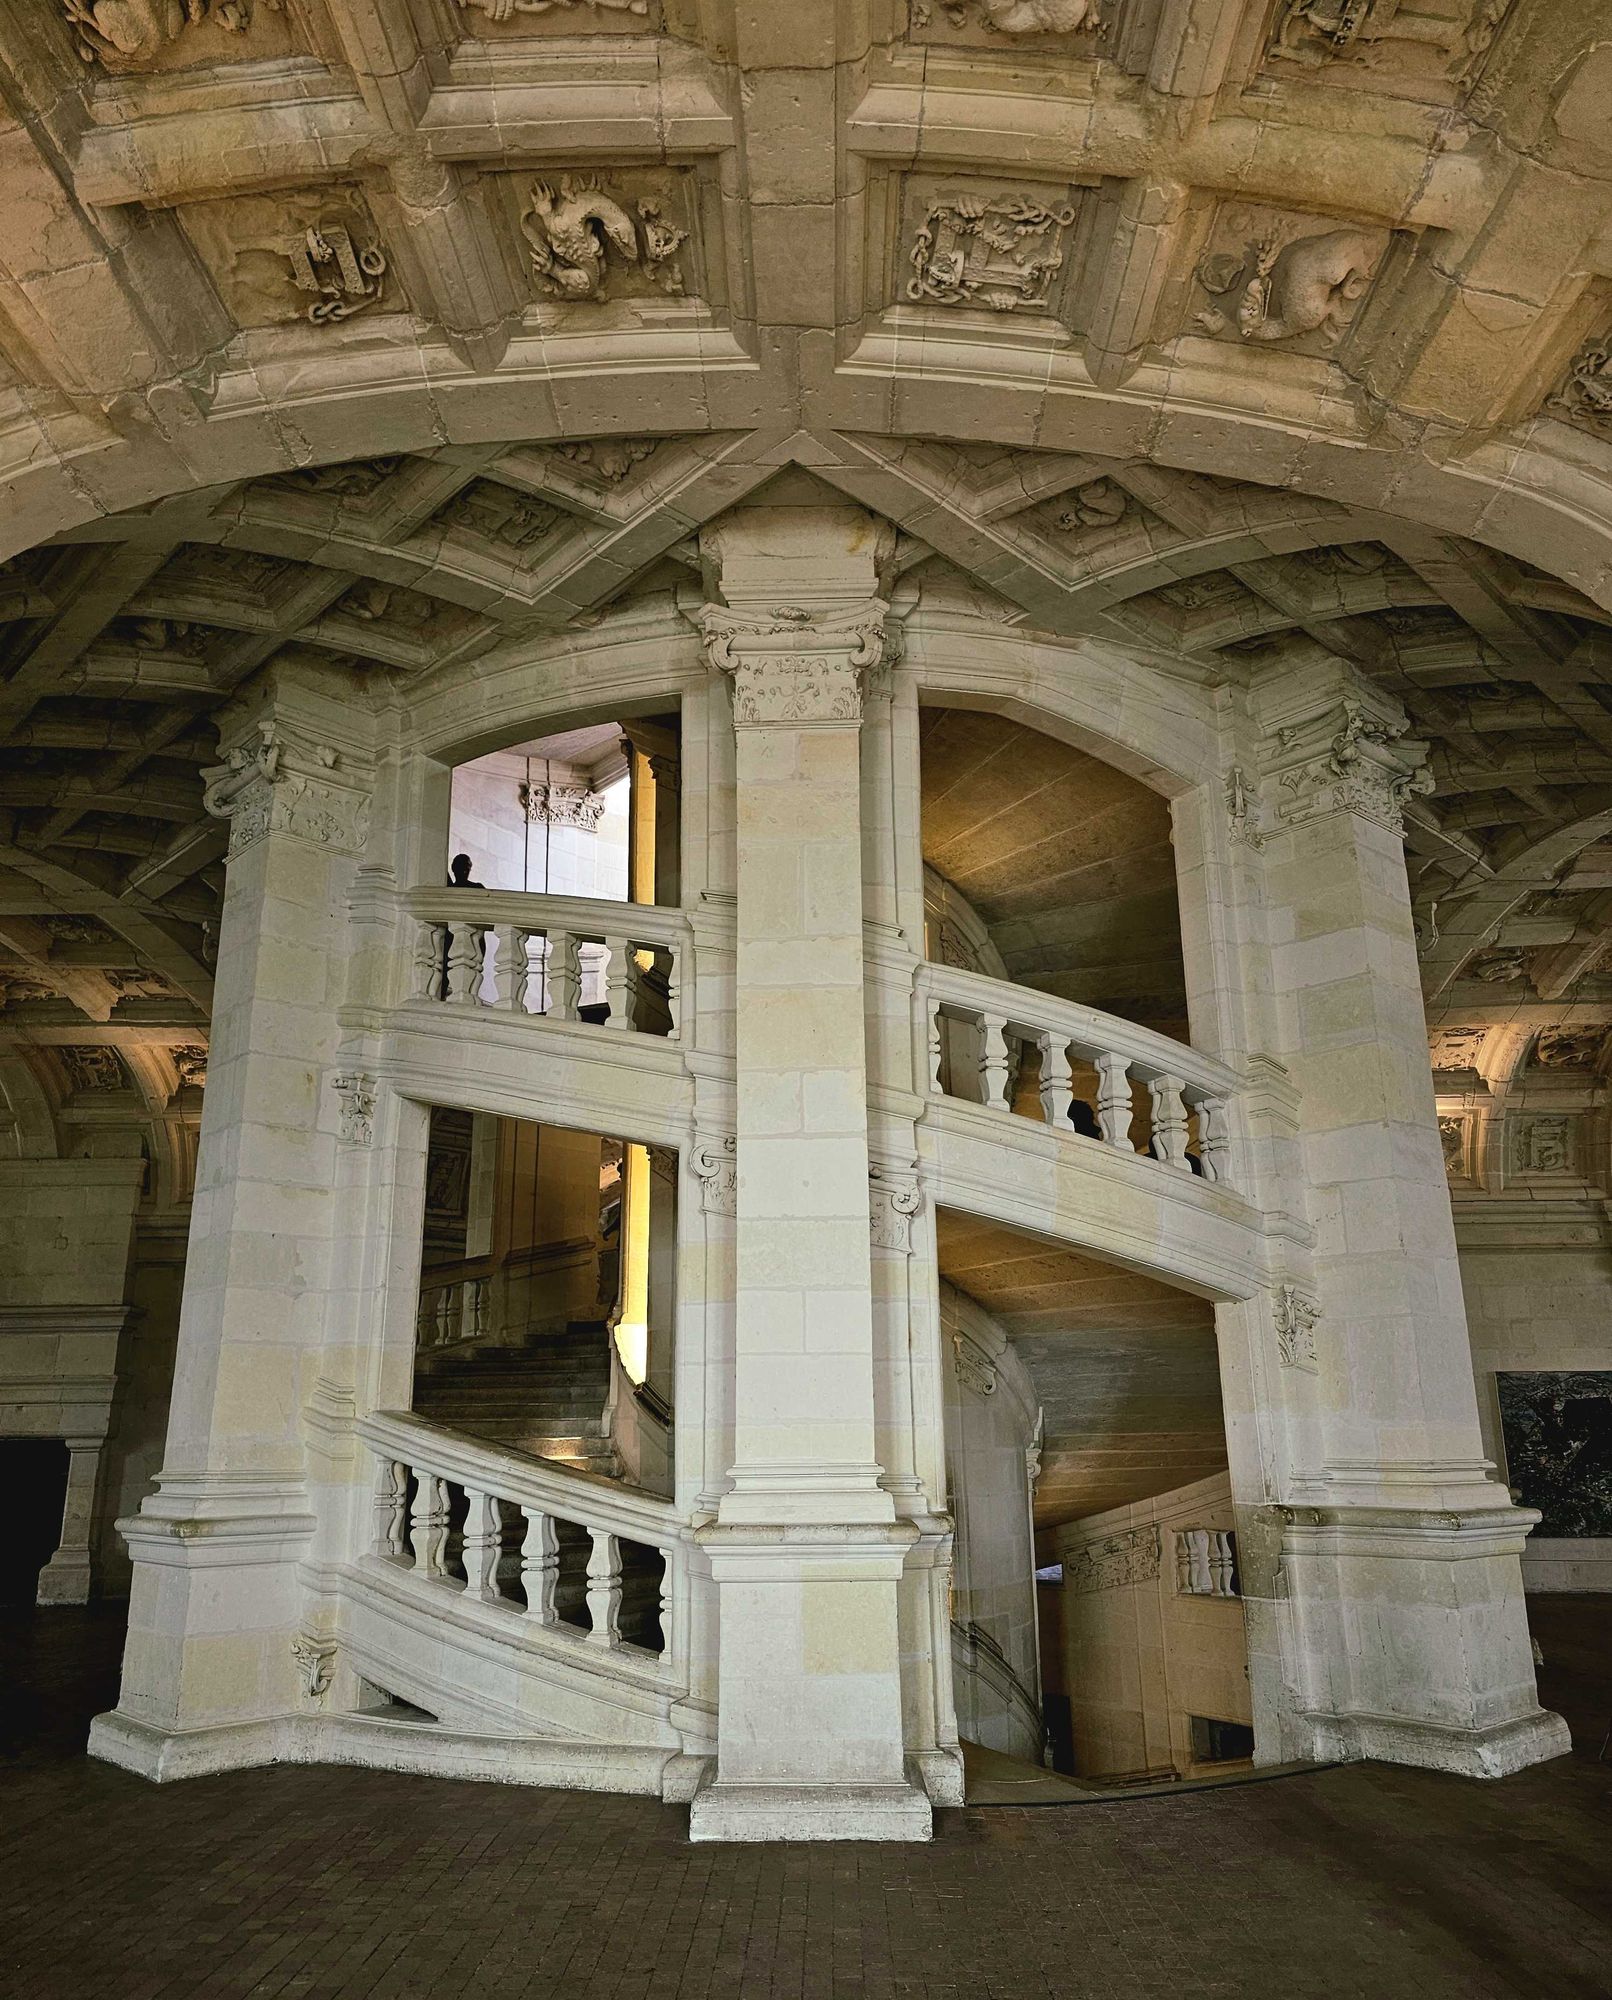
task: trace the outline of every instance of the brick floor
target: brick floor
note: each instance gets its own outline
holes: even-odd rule
[[[119,1633],[115,1613],[57,1612],[0,1620],[0,1916],[0,1994],[36,2000],[397,2000],[573,1995],[580,2000],[1015,2000],[1227,1996],[1227,2000],[1472,2000],[1612,1996],[1612,1765],[1594,1761],[1611,1668],[1612,1599],[1540,1615],[1548,1649],[1570,1680],[1586,1752],[1493,1786],[1379,1766],[1353,1766],[1223,1790],[1120,1803],[944,1813],[930,1847],[691,1847],[683,1811],[644,1801],[334,1770],[285,1767],[156,1788],[81,1756],[84,1720],[113,1693]]]

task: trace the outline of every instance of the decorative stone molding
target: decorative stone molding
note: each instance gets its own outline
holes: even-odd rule
[[[1381,63],[1380,49],[1411,45],[1431,55],[1452,82],[1471,79],[1487,53],[1510,6],[1510,0],[1472,0],[1466,19],[1434,10],[1401,8],[1398,0],[1284,0],[1267,49],[1267,60],[1294,62],[1314,69],[1348,55],[1373,66]]]
[[[516,550],[524,550],[544,540],[566,516],[549,502],[486,478],[475,480],[459,493],[441,518],[452,528],[482,536]]]
[[[243,33],[251,26],[251,0],[62,0],[66,19],[76,32],[78,53],[84,61],[104,61],[109,58],[141,59],[156,56],[193,24],[207,23],[232,33]]]
[[[520,788],[521,803],[528,823],[566,826],[588,833],[595,833],[605,808],[604,796],[585,787],[545,783],[541,784],[523,784]]]
[[[807,725],[860,722],[867,672],[884,663],[896,641],[886,626],[890,606],[884,599],[872,599],[852,610],[820,616],[804,607],[782,606],[763,616],[744,615],[706,604],[698,617],[711,666],[733,678],[734,719],[737,725]]]
[[[955,30],[976,26],[992,33],[1012,37],[1098,32],[1103,27],[1097,0],[912,0],[909,17],[913,30],[921,32],[934,24],[936,13]]]
[[[1530,1061],[1536,1066],[1543,1068],[1594,1068],[1609,1032],[1603,1024],[1586,1028],[1560,1027],[1541,1030],[1534,1045]]]
[[[916,1183],[891,1180],[879,1169],[873,1169],[869,1192],[871,1242],[874,1247],[902,1254],[910,1254],[912,1249],[911,1230],[913,1219],[922,1211],[923,1195]]]
[[[459,0],[460,6],[480,12],[491,22],[501,24],[518,15],[543,16],[559,10],[563,15],[580,17],[575,25],[584,26],[588,14],[623,14],[646,19],[650,11],[649,0]]]
[[[379,303],[384,294],[388,262],[384,252],[375,240],[356,244],[348,227],[342,223],[325,222],[306,228],[285,254],[292,283],[299,292],[314,295],[304,314],[313,325],[336,324]]]
[[[1430,1038],[1430,1063],[1435,1073],[1447,1073],[1468,1070],[1476,1070],[1489,1034],[1487,1027],[1471,1028],[1446,1028],[1435,1031]]]
[[[333,1079],[333,1086],[340,1100],[340,1135],[343,1143],[350,1146],[368,1147],[372,1143],[373,1121],[377,1087],[375,1077],[362,1072],[352,1071],[336,1075]]]
[[[1376,273],[1387,240],[1383,232],[1340,228],[1279,243],[1275,230],[1258,236],[1241,250],[1215,251],[1200,263],[1196,276],[1203,290],[1226,305],[1211,304],[1197,313],[1196,324],[1206,333],[1262,343],[1288,342],[1314,334],[1324,348],[1337,345]]]
[[[1115,526],[1132,508],[1132,496],[1112,478],[1102,477],[1079,486],[1063,496],[1054,517],[1056,527],[1063,533],[1070,534],[1094,528]]]
[[[638,198],[633,215],[596,180],[567,175],[556,186],[542,181],[533,182],[519,223],[528,244],[531,270],[541,293],[573,302],[602,301],[610,278],[609,252],[648,281],[652,288],[674,296],[684,291],[684,277],[678,254],[689,232],[666,221],[663,202],[649,195]]]
[[[322,1701],[331,1684],[337,1647],[335,1641],[304,1633],[296,1636],[290,1641],[290,1648],[297,1667],[304,1696],[313,1701]]]
[[[1438,1127],[1446,1174],[1451,1181],[1468,1178],[1467,1157],[1467,1137],[1469,1121],[1465,1117],[1453,1115],[1439,1115]]]
[[[1269,837],[1261,828],[1261,806],[1257,789],[1241,767],[1234,767],[1228,772],[1225,783],[1225,801],[1232,840],[1258,850],[1265,845]]]
[[[1157,1580],[1161,1557],[1160,1534],[1156,1525],[1146,1525],[1103,1538],[1078,1549],[1064,1557],[1064,1588],[1076,1594],[1085,1594]]]
[[[959,1329],[951,1334],[955,1369],[960,1385],[984,1397],[994,1396],[998,1387],[998,1373],[993,1359],[966,1331]]]
[[[737,1179],[736,1138],[731,1135],[698,1139],[689,1156],[691,1169],[701,1184],[701,1206],[704,1213],[733,1217],[737,1214]]]
[[[168,1052],[181,1087],[192,1086],[201,1088],[206,1086],[209,1052],[205,1046],[195,1045],[171,1047]]]
[[[352,852],[361,852],[367,841],[370,810],[369,794],[335,777],[341,761],[338,751],[322,744],[307,750],[284,737],[274,720],[258,723],[253,739],[226,752],[223,764],[203,769],[205,812],[230,823],[229,858],[273,832],[287,834],[311,843]]]
[[[1407,737],[1408,724],[1401,718],[1371,713],[1360,701],[1346,700],[1339,706],[1300,724],[1280,728],[1267,748],[1266,770],[1286,796],[1278,806],[1279,818],[1288,825],[1298,824],[1339,811],[1352,811],[1398,835],[1403,832],[1403,806],[1408,797],[1431,793],[1435,782],[1426,761],[1427,743]]]
[[[1031,1441],[1026,1445],[1024,1455],[1027,1487],[1032,1499],[1042,1471],[1042,1462],[1045,1439],[1045,1409],[1038,1406],[1034,1430]]]
[[[989,195],[958,193],[931,201],[917,226],[909,261],[912,273],[905,286],[907,299],[920,303],[984,306],[996,311],[1048,311],[1052,284],[1064,261],[1067,233],[1077,213],[1073,203],[1049,204],[1026,195],[1003,193]]]
[[[1282,1365],[1312,1373],[1319,1372],[1314,1329],[1322,1313],[1319,1302],[1286,1282],[1280,1288],[1273,1303],[1273,1316],[1277,1338],[1278,1356]]]
[[[1612,436],[1612,333],[1587,342],[1575,357],[1561,386],[1546,404],[1546,412],[1587,428],[1601,436]]]

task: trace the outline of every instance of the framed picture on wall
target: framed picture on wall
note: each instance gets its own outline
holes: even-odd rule
[[[1523,1504],[1540,1510],[1542,1518],[1536,1534],[1551,1538],[1612,1537],[1612,1371],[1560,1371],[1556,1372],[1499,1372],[1497,1382],[1509,1477]]]

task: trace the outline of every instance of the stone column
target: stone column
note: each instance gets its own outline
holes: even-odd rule
[[[887,602],[879,593],[884,537],[860,509],[779,506],[745,509],[703,539],[725,601],[700,615],[712,663],[732,679],[737,791],[736,1111],[737,1139],[735,1462],[714,1523],[700,1532],[719,1591],[719,1710],[716,1778],[693,1801],[691,1829],[695,1839],[927,1838],[929,1801],[906,1775],[897,1585],[916,1530],[897,1516],[876,1458],[863,935],[863,845],[860,734],[864,676],[884,654]]]
[[[336,1135],[320,1108],[339,1045],[338,1012],[347,979],[348,892],[367,837],[372,769],[361,734],[370,719],[361,693],[347,677],[318,668],[273,669],[225,723],[225,762],[208,773],[207,809],[231,824],[210,1060],[167,1446],[157,1494],[121,1527],[135,1562],[120,1707],[92,1727],[91,1751],[157,1778],[263,1760],[276,1753],[276,1723],[296,1709],[297,1669],[292,1649],[303,1601],[296,1568],[316,1524],[305,1478],[304,1411],[319,1376],[338,1223]]]
[[[1281,1562],[1289,1599],[1288,1666],[1317,1756],[1373,1756],[1490,1776],[1568,1749],[1565,1726],[1538,1707],[1517,1559],[1533,1515],[1513,1507],[1483,1458],[1455,1241],[1435,1109],[1401,830],[1401,801],[1432,782],[1393,702],[1342,662],[1322,660],[1269,676],[1253,697],[1263,737],[1261,847],[1275,1049],[1297,1093],[1297,1145],[1314,1233],[1314,1294],[1289,1284],[1275,1292],[1268,1331],[1289,1407],[1290,1467],[1281,1506]]]
[[[69,1467],[59,1545],[39,1575],[36,1600],[41,1605],[86,1604],[92,1592],[92,1543],[103,1436],[68,1437]]]

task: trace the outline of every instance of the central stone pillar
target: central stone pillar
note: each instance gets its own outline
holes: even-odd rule
[[[700,619],[713,665],[731,680],[736,741],[737,869],[736,1017],[737,1165],[735,1464],[715,1522],[700,1533],[719,1592],[719,1722],[716,1778],[693,1801],[694,1839],[928,1838],[930,1804],[908,1776],[903,1739],[898,1587],[915,1528],[897,1518],[876,1460],[863,935],[860,733],[865,674],[883,658],[888,606],[879,589],[889,535],[855,507],[755,507],[729,517],[701,543],[724,602],[705,606]]]

